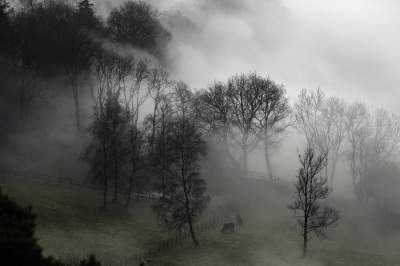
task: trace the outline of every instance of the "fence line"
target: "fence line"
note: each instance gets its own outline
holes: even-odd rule
[[[0,182],[2,178],[14,178],[29,179],[47,185],[55,185],[72,188],[77,187],[94,191],[100,191],[103,189],[99,186],[92,185],[81,182],[78,182],[72,178],[50,176],[50,175],[26,171],[16,170],[12,170],[0,167]],[[126,266],[137,265],[142,261],[153,259],[161,253],[180,245],[185,241],[190,238],[190,232],[186,227],[180,234],[176,234],[174,237],[161,241],[151,248],[143,251],[138,251],[135,255],[120,259],[111,263],[104,264],[104,265],[115,266]],[[229,215],[222,215],[212,218],[211,220],[198,224],[194,226],[194,231],[199,234],[219,227],[228,220]],[[151,193],[134,193],[135,197],[133,198],[149,200],[154,198]],[[72,259],[65,255],[65,258]]]

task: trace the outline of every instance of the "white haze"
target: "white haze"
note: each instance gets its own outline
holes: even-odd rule
[[[400,2],[388,0],[379,1],[371,0],[251,0],[244,1],[234,0],[187,0],[159,1],[158,5],[166,15],[166,21],[175,38],[169,50],[173,65],[172,72],[175,77],[186,81],[196,88],[203,88],[214,80],[225,80],[231,75],[242,72],[255,71],[285,85],[291,97],[295,97],[302,88],[314,89],[319,87],[330,94],[356,100],[363,100],[374,106],[388,108],[394,111],[400,111],[397,101],[400,97],[400,76],[398,64],[400,57],[400,50],[398,49],[400,17]]]

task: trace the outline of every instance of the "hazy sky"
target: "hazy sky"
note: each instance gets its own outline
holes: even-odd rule
[[[170,48],[170,54],[173,59],[173,76],[186,81],[195,87],[204,87],[215,79],[223,80],[235,73],[256,71],[260,74],[269,76],[279,83],[283,83],[292,97],[302,88],[321,88],[331,94],[348,98],[364,100],[377,107],[385,106],[395,111],[400,111],[400,107],[397,103],[400,99],[400,77],[398,67],[400,56],[399,40],[400,28],[400,2],[387,0],[237,0],[154,0],[166,15],[165,19],[173,32],[174,40]]]

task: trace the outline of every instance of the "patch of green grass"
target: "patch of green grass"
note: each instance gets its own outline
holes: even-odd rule
[[[81,257],[94,252],[100,258],[111,260],[133,256],[139,251],[150,248],[155,242],[169,236],[158,225],[155,216],[152,211],[150,202],[142,201],[133,201],[129,209],[125,210],[123,206],[124,201],[121,197],[119,204],[109,203],[106,209],[101,208],[102,200],[101,193],[83,188],[44,184],[27,180],[22,182],[18,179],[18,182],[8,182],[2,183],[3,192],[23,206],[33,205],[33,210],[37,215],[37,228],[36,235],[46,255],[69,255],[77,257]]]
[[[286,208],[287,202],[281,200],[272,192],[268,198],[244,200],[236,195],[236,200],[230,197],[214,199],[202,220],[207,220],[223,213],[224,209],[232,211],[239,210],[245,222],[245,227],[234,234],[221,234],[220,227],[198,234],[201,244],[200,248],[195,248],[189,239],[161,254],[153,260],[153,265],[178,266],[236,266],[294,266],[389,266],[400,265],[400,255],[385,254],[383,249],[377,249],[386,239],[374,239],[373,235],[364,235],[370,228],[362,229],[358,220],[352,219],[353,212],[343,212],[343,220],[338,228],[330,230],[331,240],[321,241],[315,238],[311,240],[309,247],[309,257],[301,258],[302,239],[292,228],[293,221],[290,217],[290,213]],[[2,183],[3,191],[22,205],[33,205],[34,212],[38,215],[37,222],[37,236],[47,255],[69,255],[80,258],[92,252],[105,261],[117,261],[153,247],[161,240],[170,236],[158,226],[150,202],[134,201],[128,211],[123,208],[123,198],[120,204],[109,204],[105,210],[101,208],[102,198],[100,193],[77,187],[61,187],[57,185],[48,185],[26,180],[15,180]],[[233,217],[229,217],[225,222],[234,221]],[[393,238],[390,243],[396,244],[397,238]],[[286,194],[281,198],[289,198]],[[372,252],[376,246],[376,254]]]

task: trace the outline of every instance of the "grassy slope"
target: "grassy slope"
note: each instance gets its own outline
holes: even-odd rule
[[[193,249],[192,244],[188,241],[157,258],[154,265],[180,265],[184,266],[195,265],[271,265],[275,266],[298,265],[327,265],[331,266],[372,265],[400,265],[400,255],[379,255],[380,251],[374,252],[374,245],[367,251],[361,251],[364,243],[356,243],[360,241],[368,241],[368,237],[362,238],[347,237],[347,232],[356,230],[357,224],[346,223],[337,229],[332,240],[324,241],[313,240],[310,246],[310,259],[301,259],[301,238],[293,231],[290,215],[285,208],[287,202],[270,200],[277,197],[272,194],[268,197],[256,198],[259,205],[255,204],[248,205],[248,200],[241,197],[236,200],[234,209],[239,209],[245,220],[246,228],[233,235],[223,235],[216,229],[200,236],[201,248]],[[99,257],[108,261],[133,255],[140,249],[149,248],[161,238],[168,237],[158,227],[148,202],[135,202],[127,213],[118,205],[110,204],[107,210],[100,209],[101,197],[96,193],[81,189],[70,189],[27,182],[10,182],[2,184],[4,192],[24,205],[32,204],[38,216],[37,236],[46,254],[57,255],[69,254],[75,256],[84,256],[89,253],[96,253]],[[229,202],[235,202],[232,198]]]
[[[37,236],[47,255],[60,255],[85,256],[90,253],[94,253],[101,258],[110,259],[133,256],[138,250],[150,248],[156,240],[167,236],[158,226],[149,202],[141,201],[134,202],[129,210],[125,211],[121,204],[110,204],[105,210],[100,207],[102,198],[99,193],[84,189],[70,188],[61,188],[55,185],[43,185],[39,183],[27,181],[23,183],[8,182],[3,185],[3,191],[22,205],[33,205],[33,209],[37,216]]]

